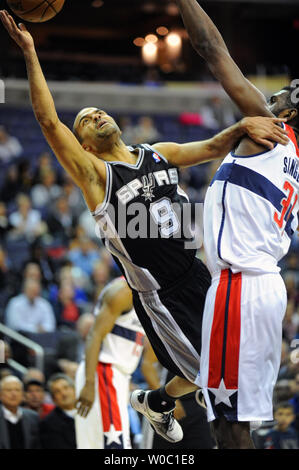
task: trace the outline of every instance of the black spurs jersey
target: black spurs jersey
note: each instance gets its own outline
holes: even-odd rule
[[[126,278],[131,288],[142,292],[168,288],[184,275],[193,264],[196,250],[192,244],[193,238],[190,230],[191,208],[188,202],[188,197],[178,185],[179,181],[178,168],[168,162],[164,156],[158,153],[147,144],[127,148],[139,154],[135,165],[122,162],[105,162],[107,173],[106,189],[104,201],[93,213],[102,237],[105,241],[106,248],[110,251]]]

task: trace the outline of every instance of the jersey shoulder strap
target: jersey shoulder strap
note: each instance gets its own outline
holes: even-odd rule
[[[293,131],[292,127],[284,123],[285,129],[287,132],[288,136],[292,142],[294,144],[297,156],[298,158],[299,156],[299,149],[297,141],[294,130]]]

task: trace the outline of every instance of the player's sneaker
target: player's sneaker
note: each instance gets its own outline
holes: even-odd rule
[[[183,437],[183,432],[181,427],[177,420],[174,418],[173,413],[174,408],[170,411],[161,413],[151,410],[148,404],[148,397],[149,391],[135,390],[130,397],[130,402],[132,407],[138,412],[144,415],[148,420],[156,432],[165,439],[173,443],[181,441]]]
[[[206,410],[207,408],[203,393],[202,389],[198,389],[195,393],[195,399],[198,404],[203,408]]]

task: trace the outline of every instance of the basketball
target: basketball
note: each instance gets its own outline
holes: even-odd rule
[[[7,3],[12,11],[19,17],[29,22],[35,22],[39,23],[47,21],[51,19],[59,13],[63,6],[66,0],[7,0]]]

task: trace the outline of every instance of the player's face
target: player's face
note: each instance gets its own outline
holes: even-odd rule
[[[119,128],[114,119],[103,110],[95,108],[85,108],[77,115],[74,127],[83,144],[93,146],[100,150],[103,142],[109,140],[113,136],[120,135],[121,133]]]
[[[282,90],[272,95],[268,102],[269,108],[270,110],[275,116],[280,117],[282,112],[289,108],[288,103],[289,91],[285,90]]]

